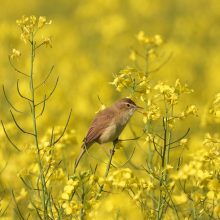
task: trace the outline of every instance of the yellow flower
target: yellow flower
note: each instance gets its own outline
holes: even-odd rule
[[[153,183],[149,181],[147,183],[145,179],[141,178],[139,179],[139,183],[142,189],[150,188],[149,189],[152,187],[153,187]]]
[[[174,195],[172,196],[173,198],[174,203],[177,205],[185,203],[187,200],[187,195],[185,193],[181,193],[181,194]]]
[[[188,139],[184,138],[185,139],[181,139],[180,142],[180,146],[184,146],[188,143]]]
[[[126,185],[126,181],[122,180],[118,182],[115,182],[115,184],[116,186],[124,188]],[[113,183],[113,185],[114,185],[114,184]]]
[[[18,201],[24,199],[27,195],[28,194],[26,190],[24,189],[26,188],[22,188],[20,192],[19,196],[16,197],[16,201]]]
[[[216,122],[219,122],[220,116],[220,93],[219,93],[215,95],[214,102],[213,100],[211,107],[210,105],[209,113],[213,115],[211,116],[215,117],[213,118],[216,119]]]
[[[218,110],[215,112],[215,116],[219,118],[220,118],[220,110]]]
[[[170,118],[168,121],[168,125],[170,129],[173,129],[176,121],[176,118]]]
[[[215,96],[215,98],[213,102],[213,104],[217,104],[220,103],[220,93],[217,93]]]
[[[72,210],[73,211],[71,206],[69,205],[71,204],[65,203],[62,205],[62,209],[63,208],[66,215],[68,215],[72,214]]]
[[[130,172],[125,172],[123,175],[124,178],[126,179],[130,179],[132,176]]]
[[[161,109],[157,106],[153,104],[149,106],[146,112],[143,113],[143,119],[144,123],[146,123],[150,120],[155,120],[159,119],[161,115],[160,110]]]
[[[200,193],[197,191],[196,191],[192,193],[191,196],[194,201],[197,202],[203,201],[205,199],[204,195]]]
[[[131,59],[129,60],[135,61],[136,59],[136,55],[135,51],[132,51],[130,54],[129,58]]]
[[[21,17],[23,18],[16,20],[16,23],[20,26],[24,25],[25,24],[29,21],[29,17],[23,16]]]
[[[209,191],[207,194],[207,198],[213,200],[215,198],[215,194],[214,191]]]
[[[71,194],[74,189],[74,186],[70,185],[68,185],[64,187],[64,192],[68,193],[66,194]]]
[[[48,45],[51,49],[52,47],[52,42],[51,37],[46,37],[45,39],[44,37],[42,44],[43,44],[47,47]]]
[[[167,164],[165,168],[165,170],[168,170],[173,169],[173,166],[169,164]]]
[[[101,111],[105,109],[107,107],[103,104],[102,103],[98,111],[95,112],[96,114]]]
[[[10,56],[11,59],[17,58],[21,56],[21,52],[19,50],[15,49],[14,50],[13,48],[12,53]]]
[[[184,94],[182,93],[188,94],[193,92],[193,89],[190,89],[187,84],[184,84],[183,86],[182,82],[181,84],[179,79],[178,78],[175,83],[175,91],[179,94]]]
[[[142,43],[149,44],[150,43],[150,39],[146,36],[145,35],[144,31],[140,31],[137,35],[136,37],[138,41]]]
[[[31,22],[34,26],[36,24],[36,20],[37,20],[36,16],[32,15],[31,17],[30,15],[30,24]]]
[[[138,41],[144,41],[145,39],[145,35],[143,31],[141,31],[136,35],[138,36],[136,36]]]
[[[65,192],[63,194],[62,192],[61,198],[64,200],[69,200],[69,194]]]
[[[159,82],[154,88],[156,90],[157,90],[162,94],[169,93],[173,93],[174,92],[174,88],[172,88],[172,87],[168,85],[163,82]]]
[[[209,184],[208,182],[208,187],[210,190],[214,190],[215,191],[220,190],[220,181],[219,180],[215,178],[215,179],[210,180]]]
[[[147,55],[148,53],[148,57],[152,60],[154,60],[156,57],[156,53],[155,49],[150,49],[149,51],[148,49]]]
[[[138,200],[140,198],[142,191],[140,189],[133,198],[134,200]]]
[[[127,68],[122,70],[117,74],[116,75],[113,82],[111,82],[109,83],[115,86],[117,91],[121,91],[124,88],[129,88],[127,87],[132,86],[132,82],[133,83],[136,76],[140,74],[135,68],[127,67]]]
[[[217,219],[220,215],[220,204],[217,204],[214,209],[214,213]]]
[[[154,136],[152,134],[148,133],[147,132],[145,140],[147,143],[151,143],[154,139]]]
[[[42,28],[46,23],[46,17],[42,16],[40,16],[38,22],[38,28]]]
[[[192,106],[188,106],[185,112],[187,116],[188,115],[193,115],[197,116],[198,114],[197,115],[198,110],[196,106],[194,105],[190,105]]]
[[[163,40],[161,36],[157,34],[158,35],[155,35],[153,40],[155,45],[159,46],[160,45],[163,43]]]

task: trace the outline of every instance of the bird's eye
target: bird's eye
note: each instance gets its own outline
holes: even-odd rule
[[[132,106],[128,103],[127,106],[128,107]]]

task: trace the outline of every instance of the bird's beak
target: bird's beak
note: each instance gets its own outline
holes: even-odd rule
[[[136,105],[135,108],[136,106],[135,111],[142,114],[143,114],[142,111],[139,111],[144,109],[144,108],[140,106]]]
[[[144,109],[144,108],[136,105],[136,109],[138,110],[139,109]]]

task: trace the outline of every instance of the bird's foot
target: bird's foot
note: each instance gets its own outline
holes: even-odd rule
[[[113,142],[114,147],[119,141],[118,137],[117,140],[116,138]]]

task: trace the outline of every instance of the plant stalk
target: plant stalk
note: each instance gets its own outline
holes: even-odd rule
[[[48,219],[47,204],[47,190],[45,178],[44,174],[43,165],[41,160],[39,144],[38,135],[37,123],[36,118],[35,98],[34,81],[33,77],[34,69],[35,52],[35,48],[34,37],[32,33],[31,46],[31,57],[30,76],[30,82],[31,100],[31,109],[33,125],[33,129],[35,144],[37,149],[38,163],[39,168],[40,172],[41,183],[42,191],[42,198],[44,219]]]

